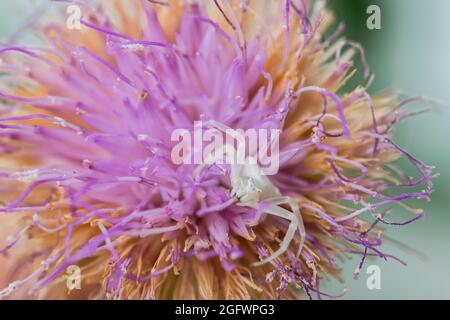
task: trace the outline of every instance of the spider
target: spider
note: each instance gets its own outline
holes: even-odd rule
[[[230,177],[232,189],[230,195],[236,205],[254,208],[258,208],[262,203],[264,210],[263,214],[268,214],[286,219],[290,221],[289,226],[279,248],[269,256],[262,260],[251,264],[254,266],[259,266],[272,261],[284,253],[288,248],[298,229],[301,238],[297,253],[297,257],[299,256],[304,244],[306,234],[303,222],[298,205],[294,199],[288,196],[283,196],[277,187],[271,183],[267,176],[263,174],[254,157],[248,155],[243,164],[239,164],[234,161],[230,165],[231,170]],[[226,144],[212,154],[208,155],[204,162],[195,169],[193,175],[194,179],[198,180],[199,175],[205,167],[215,164],[219,160],[223,159],[226,154],[232,159],[242,159],[240,158],[234,158],[236,151],[232,146]],[[237,139],[238,143],[245,141],[241,133],[228,127],[214,120],[209,120],[203,124],[214,128]],[[244,150],[238,146],[238,154]],[[289,205],[290,210],[283,207],[283,205]]]

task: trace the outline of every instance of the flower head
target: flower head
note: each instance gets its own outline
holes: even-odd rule
[[[432,170],[394,142],[390,135],[393,126],[411,113],[400,108],[415,98],[402,100],[393,92],[371,98],[364,85],[345,92],[343,85],[354,74],[353,54],[363,52],[360,46],[341,37],[341,28],[329,38],[323,37],[332,17],[319,1],[259,1],[243,0],[187,1],[107,1],[98,6],[80,4],[82,11],[81,30],[70,30],[59,22],[42,25],[38,31],[47,39],[44,48],[12,44],[0,47],[2,78],[0,96],[4,101],[0,118],[1,162],[0,210],[16,227],[0,252],[8,255],[11,264],[10,283],[0,293],[0,297],[149,299],[174,298],[195,299],[292,298],[324,294],[319,287],[321,279],[340,276],[336,258],[356,254],[362,256],[356,275],[367,257],[394,258],[380,250],[381,240],[380,224],[407,224],[423,216],[423,211],[408,204],[409,199],[430,199]],[[269,176],[259,175],[256,167],[215,163],[205,166],[189,163],[173,163],[173,132],[179,128],[192,132],[198,120],[224,134],[224,129],[279,129],[279,172]],[[68,291],[64,276],[71,265],[81,268],[81,290]],[[418,179],[403,173],[393,162],[403,157],[417,170]],[[404,222],[391,221],[388,216],[400,208],[412,215]],[[370,82],[370,73],[364,62],[363,75]]]

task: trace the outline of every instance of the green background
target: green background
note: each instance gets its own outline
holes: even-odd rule
[[[442,101],[444,105],[437,107],[427,114],[409,119],[397,126],[394,135],[396,141],[426,163],[437,167],[436,171],[442,175],[435,181],[435,191],[432,196],[432,202],[424,205],[427,212],[427,218],[405,227],[391,227],[388,231],[389,235],[420,252],[419,254],[406,251],[389,244],[384,245],[384,251],[400,257],[408,263],[407,268],[393,261],[371,260],[365,265],[376,264],[381,268],[381,290],[369,290],[366,286],[367,275],[363,269],[359,280],[353,280],[352,274],[359,260],[355,257],[343,265],[346,283],[342,284],[335,281],[324,283],[322,289],[330,293],[337,293],[344,288],[349,289],[344,299],[450,299],[450,232],[449,197],[450,171],[449,167],[450,149],[450,67],[450,0],[330,0],[329,5],[336,11],[337,19],[346,22],[346,36],[363,44],[366,50],[368,61],[376,77],[370,93],[389,88],[396,88],[407,94],[431,97]],[[18,27],[26,23],[30,13],[38,10],[43,1],[18,0],[2,0],[0,4],[0,40],[3,44]],[[366,8],[373,3],[381,7],[381,30],[367,30],[366,25]]]

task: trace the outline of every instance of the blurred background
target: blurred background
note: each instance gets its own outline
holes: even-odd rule
[[[399,257],[407,263],[407,268],[394,261],[369,260],[363,269],[359,280],[353,280],[353,272],[359,262],[357,256],[343,264],[343,274],[346,282],[329,281],[323,284],[322,289],[330,293],[337,293],[346,288],[348,292],[343,299],[450,299],[450,150],[450,20],[447,15],[450,10],[450,0],[328,0],[329,6],[335,10],[337,21],[346,21],[346,37],[361,43],[365,48],[368,61],[376,76],[370,91],[372,94],[389,88],[395,88],[406,94],[424,96],[442,101],[444,105],[433,107],[432,111],[419,117],[409,119],[398,125],[394,132],[394,137],[397,142],[427,164],[436,166],[436,170],[441,176],[435,180],[435,191],[432,196],[432,202],[424,205],[427,212],[427,217],[405,227],[389,227],[387,234],[396,240],[405,244],[414,250],[408,250],[392,242],[384,244],[384,251]],[[5,0],[0,2],[0,43],[4,43],[20,27],[28,24],[30,14],[39,14],[43,1],[21,0]],[[366,12],[368,5],[378,5],[381,10],[381,30],[367,30],[366,21],[369,16]],[[366,268],[370,265],[377,265],[381,272],[381,289],[369,290],[366,285]]]
[[[415,254],[388,243],[384,247],[384,251],[391,253],[407,262],[409,266],[405,267],[393,261],[371,260],[365,265],[376,264],[381,268],[381,290],[368,290],[366,286],[367,275],[363,269],[359,280],[352,280],[352,274],[359,259],[355,258],[344,265],[344,277],[349,280],[344,284],[328,283],[326,288],[337,293],[342,288],[349,288],[346,299],[450,299],[450,166],[450,21],[447,17],[447,13],[450,8],[450,0],[329,0],[330,6],[335,9],[337,20],[346,22],[346,36],[361,43],[365,47],[368,61],[376,76],[370,93],[390,88],[396,88],[407,94],[425,96],[442,101],[444,105],[433,107],[432,111],[417,117],[413,117],[398,125],[394,132],[394,137],[396,141],[427,164],[436,166],[436,171],[442,174],[435,181],[435,189],[431,203],[425,204],[427,218],[404,227],[390,227],[387,231],[388,235],[416,250]],[[368,30],[366,26],[367,7],[372,4],[378,5],[381,10],[381,30]]]

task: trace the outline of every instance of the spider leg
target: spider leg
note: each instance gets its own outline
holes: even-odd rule
[[[245,154],[245,148],[241,147],[242,142],[245,146],[245,137],[237,130],[231,128],[226,125],[215,120],[209,120],[204,122],[204,126],[209,126],[214,128],[222,132],[226,135],[230,136],[237,141],[238,145],[237,150],[232,145],[226,144],[219,149],[219,152],[224,155],[227,154],[231,154],[233,161],[238,159],[244,158]],[[232,184],[236,184],[239,179],[239,173],[242,164],[237,163],[233,163],[231,170],[231,177]],[[202,167],[198,173],[202,171],[204,167]],[[216,150],[215,154],[219,153]]]
[[[295,200],[290,197],[288,197],[288,201],[294,213],[298,220],[298,229],[300,236],[300,242],[299,247],[296,254],[296,257],[299,257],[300,253],[303,248],[306,236],[306,233],[304,223],[298,206]]]
[[[276,258],[285,252],[288,248],[292,240],[295,235],[295,233],[298,228],[298,220],[297,216],[293,213],[277,205],[271,205],[263,212],[276,216],[281,217],[290,221],[291,221],[287,230],[284,238],[280,246],[273,254],[266,258],[261,261],[253,263],[253,266],[259,266],[274,260]]]
[[[193,173],[193,179],[198,180],[200,174],[203,170],[204,168],[212,165],[217,163],[220,160],[224,161],[223,160],[224,156],[228,155],[229,157],[233,157],[234,160],[235,152],[234,148],[228,145],[224,145],[219,148],[220,149],[214,150],[214,153],[211,153],[207,155],[206,159],[204,159],[203,163],[199,165],[195,169]],[[237,171],[233,169],[234,164],[231,164],[232,168],[232,172]]]
[[[271,203],[271,204],[278,205],[285,204],[289,204],[293,213],[297,217],[298,221],[298,229],[300,236],[300,242],[299,247],[296,254],[297,258],[299,256],[304,245],[305,240],[306,236],[306,233],[303,220],[298,206],[294,199],[290,197],[284,196],[278,196],[280,197],[276,197],[269,199]]]
[[[229,135],[235,139],[240,139],[237,141],[241,141],[244,138],[238,131],[231,128],[226,125],[219,122],[215,120],[209,120],[204,123],[205,126],[209,126],[214,128],[228,135]]]

